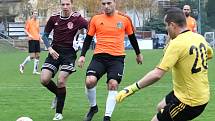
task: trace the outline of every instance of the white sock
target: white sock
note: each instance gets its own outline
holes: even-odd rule
[[[90,104],[91,107],[96,106],[96,87],[94,87],[90,89],[87,89],[85,86],[85,92],[88,98],[88,100]]]
[[[27,64],[30,60],[31,62],[30,56],[27,56],[23,63],[20,65],[25,66],[25,64]]]
[[[106,107],[105,116],[107,116],[111,117],[112,113],[114,110],[116,102],[116,98],[115,100],[117,93],[117,91],[111,90],[109,90],[107,99],[106,103]]]
[[[39,60],[38,59],[34,59],[34,72],[37,72],[38,70]]]

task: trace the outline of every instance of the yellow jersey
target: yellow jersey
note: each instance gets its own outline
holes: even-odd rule
[[[212,58],[213,54],[213,51],[204,38],[204,37],[199,34],[191,32],[192,31],[188,31],[178,35],[176,38],[170,41],[168,46],[161,61],[158,65],[157,68],[163,69],[163,70],[167,71],[171,69],[172,70],[173,86],[174,93],[177,98],[182,102],[190,106],[196,106],[204,104],[208,102],[209,100],[210,94],[209,90],[208,73],[208,67],[207,62],[208,58]]]

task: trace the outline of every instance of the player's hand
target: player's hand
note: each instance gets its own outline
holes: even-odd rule
[[[28,37],[27,39],[29,40],[33,40],[33,37],[29,36]]]
[[[33,36],[29,34],[28,36],[28,40],[33,40]]]
[[[42,38],[39,39],[40,43],[44,44],[44,40],[43,42]]]
[[[51,48],[53,47],[49,47],[48,50],[50,54],[53,58],[55,60],[57,60],[59,58],[59,54],[53,49]]]
[[[80,58],[78,60],[78,67],[82,68],[84,65],[85,61],[85,57],[84,56],[80,56]]]
[[[143,57],[141,53],[137,55],[136,58],[137,64],[142,64],[143,60]]]
[[[136,83],[133,84],[125,88],[118,93],[116,97],[116,100],[119,104],[121,102],[127,97],[133,94],[140,89],[138,88]]]

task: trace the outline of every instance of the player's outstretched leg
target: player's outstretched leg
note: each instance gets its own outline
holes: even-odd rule
[[[20,63],[19,70],[22,75],[24,72],[24,67],[30,60],[31,62],[31,57],[29,56],[27,56],[23,62],[21,65]]]
[[[88,98],[88,100],[90,104],[90,108],[84,119],[84,121],[91,121],[94,115],[94,114],[98,112],[98,107],[96,101],[96,87],[95,87],[88,89],[89,88],[85,88],[85,91],[87,92],[85,92]]]
[[[112,119],[108,116],[104,116],[103,121],[112,121],[109,119]]]
[[[64,87],[60,88],[58,88],[57,91],[57,102],[56,109],[56,113],[53,119],[54,120],[62,120],[63,118],[63,114],[62,116],[65,101],[66,95],[66,88]]]
[[[90,108],[84,119],[84,121],[91,121],[94,115],[94,114],[98,112],[98,106],[97,105],[93,107],[90,107]]]
[[[56,109],[57,103],[57,97],[55,97],[52,102],[51,105],[51,109]]]
[[[33,74],[38,75],[41,73],[39,71],[38,73],[39,60],[38,59],[34,59],[34,65]]]
[[[21,63],[19,66],[19,70],[22,75],[24,72],[24,67]]]
[[[116,103],[116,98],[115,100],[117,93],[117,91],[113,90],[109,90],[107,99],[106,103],[106,107],[105,114],[103,121],[110,121],[112,113],[113,113]]]
[[[60,113],[56,113],[53,119],[54,120],[62,120],[63,119],[63,115]]]

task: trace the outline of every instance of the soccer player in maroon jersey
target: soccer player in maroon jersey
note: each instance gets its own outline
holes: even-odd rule
[[[52,108],[56,108],[56,113],[53,119],[54,120],[62,120],[63,118],[62,113],[64,105],[66,94],[66,83],[67,79],[71,73],[75,72],[75,68],[76,52],[73,42],[75,41],[79,31],[80,30],[84,28],[87,29],[88,23],[78,12],[73,12],[72,9],[73,0],[61,0],[60,2],[62,11],[58,14],[51,16],[48,21],[45,28],[44,33],[42,38],[49,52],[48,56],[45,61],[45,62],[42,67],[41,76],[41,81],[42,85],[46,87],[48,90],[56,95],[55,102],[56,105]],[[56,85],[51,79],[54,77],[58,70],[59,70],[58,80]],[[51,44],[48,41],[48,37],[50,33],[53,29],[53,40]]]

